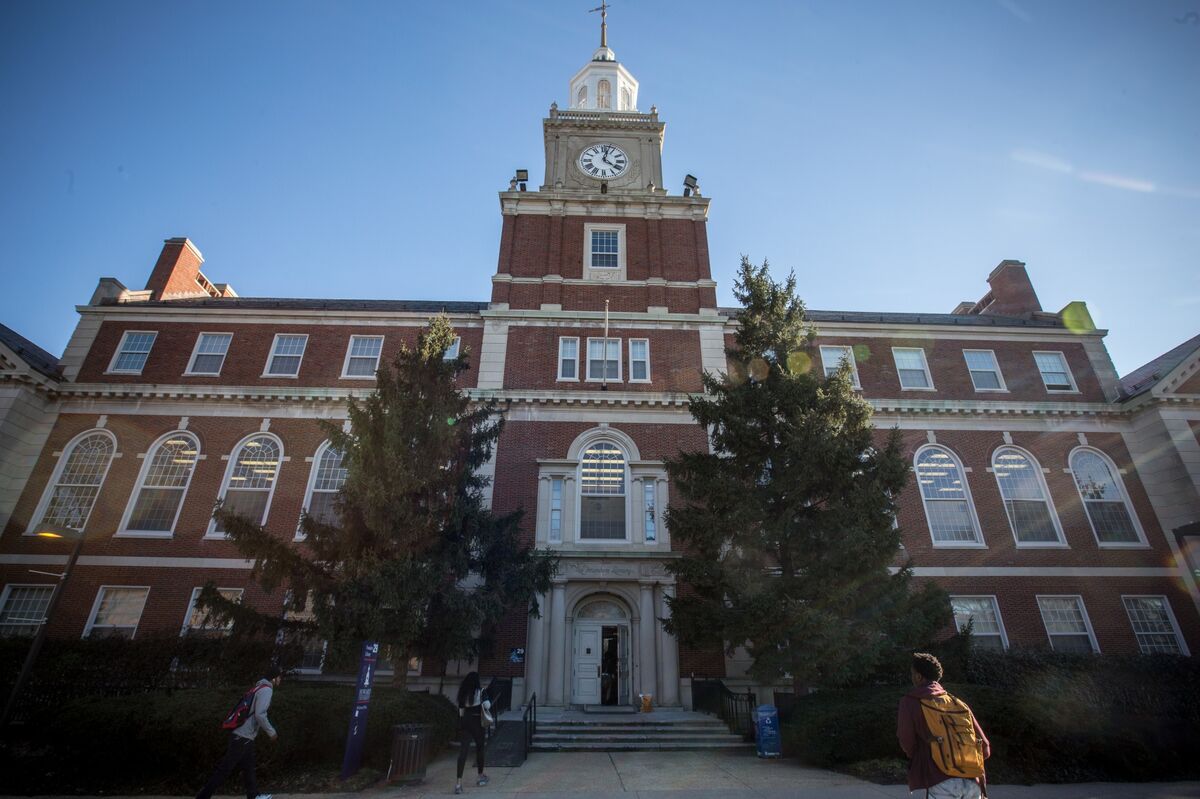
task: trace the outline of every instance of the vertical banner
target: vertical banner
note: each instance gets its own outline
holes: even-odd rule
[[[363,646],[359,674],[340,778],[345,780],[357,773],[361,765],[366,732],[369,704],[379,651],[379,644],[375,642],[365,642]]]

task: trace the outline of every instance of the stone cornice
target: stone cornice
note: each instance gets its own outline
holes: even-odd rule
[[[684,219],[694,221],[707,221],[709,198],[662,195],[643,196],[620,194],[585,194],[549,191],[523,192],[501,191],[499,195],[502,214],[507,216],[530,215],[667,219]]]

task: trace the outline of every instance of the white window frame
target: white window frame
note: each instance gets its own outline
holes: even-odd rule
[[[219,376],[222,370],[233,340],[233,332],[224,331],[202,331],[197,334],[196,340],[184,376]],[[196,371],[194,367],[197,358],[200,354],[199,349],[204,336],[230,336],[219,366],[216,371]]]
[[[621,339],[617,337],[587,337],[586,362],[586,377],[584,381],[598,383],[604,382],[611,383],[623,383],[623,371]],[[592,341],[603,342],[616,342],[617,377],[605,380],[602,376],[592,377],[591,372],[591,365],[590,350]],[[603,361],[605,365],[609,359],[608,344],[605,344]]]
[[[6,607],[14,588],[50,588],[50,596],[47,602],[47,607],[53,599],[54,591],[59,584],[51,583],[7,583],[0,592],[0,612]],[[37,628],[48,620],[44,617],[36,622],[29,622],[24,624],[11,622],[6,625],[0,625],[0,630],[5,626],[19,627],[34,626],[33,636],[37,634]],[[8,636],[0,635],[0,640],[7,638],[24,636]]]
[[[580,375],[581,367],[581,358],[580,337],[560,336],[558,339],[558,359],[557,376],[556,380],[560,382],[579,382],[581,379]],[[567,341],[573,341],[575,345],[575,363],[575,377],[565,377],[563,373],[563,344]]]
[[[998,447],[993,451],[990,462],[992,474],[996,480],[997,486],[1014,541],[1016,547],[1033,549],[1058,548],[1069,548],[1064,532],[1045,478],[1045,473],[1036,457],[1024,448],[1009,444],[1005,444]],[[1004,450],[1013,450],[1025,457],[1032,468],[1039,483],[1058,539],[1052,542],[1023,542],[1019,540],[1015,527],[999,477],[996,472],[997,467],[996,462],[998,455]]]
[[[997,622],[999,629],[999,636],[1001,640],[1003,650],[1007,651],[1010,647],[1005,625],[1001,613],[997,596],[995,595],[971,594],[950,594],[952,614],[953,614],[953,599],[985,599],[990,600]],[[957,632],[962,634],[962,628],[958,624],[957,614],[954,619]],[[977,635],[974,631],[972,635]]]
[[[222,628],[215,627],[207,628],[194,628],[190,626],[191,618],[196,606],[199,594],[203,587],[199,586],[193,588],[181,629],[180,636],[185,636],[192,632],[203,633],[219,633],[223,635],[228,635],[232,629],[233,624],[232,620]],[[245,589],[241,587],[218,587],[217,591],[238,592],[237,602],[244,599]]]
[[[262,437],[273,439],[279,447],[279,460],[278,469],[270,488],[260,524],[265,526],[268,520],[273,501],[273,496],[278,486],[283,466],[287,460],[283,443],[279,437],[269,432],[256,431],[241,438],[231,450],[228,456],[228,462],[217,498],[217,502],[224,502],[229,488],[230,479],[236,466],[238,456],[246,442],[252,439]],[[227,540],[227,533],[216,531],[217,520],[211,518],[204,538],[208,539]]]
[[[1043,383],[1044,388],[1048,393],[1059,394],[1075,394],[1080,393],[1078,389],[1077,384],[1067,358],[1063,351],[1033,351],[1031,356],[1034,360],[1035,366]],[[1037,355],[1056,355],[1061,359],[1061,363],[1070,383],[1070,389],[1060,388],[1050,388],[1046,383],[1046,379],[1036,358]]]
[[[1006,383],[1001,370],[994,350],[988,349],[962,349],[965,364],[975,392],[984,393],[1007,393],[1008,391]],[[995,375],[999,384],[998,388],[979,387],[975,380],[975,371],[985,371],[983,370],[973,370],[967,357],[967,353],[988,353],[991,357]]]
[[[113,462],[121,455],[117,438],[111,431],[103,428],[93,428],[80,433],[70,440],[62,449],[50,479],[47,483],[35,512],[31,517],[32,522],[23,535],[35,535],[42,523],[55,489],[59,482],[69,457],[77,444],[87,437],[99,433],[105,435],[111,439],[113,446],[113,453],[97,487],[97,494],[87,515],[83,520],[79,529],[82,531],[86,529],[91,514],[94,510]]]
[[[927,357],[923,347],[892,347],[893,361],[901,391],[936,391],[929,367]],[[920,356],[928,384],[926,387],[913,387],[905,386],[901,372],[901,368],[898,363],[896,356],[898,352],[918,352]]]
[[[574,544],[586,546],[601,546],[624,545],[632,543],[633,537],[632,501],[636,493],[632,486],[631,460],[630,451],[620,440],[614,437],[596,436],[587,441],[580,451],[579,462],[575,469],[574,477],[575,481],[574,500],[575,504],[574,523]],[[582,538],[583,477],[582,473],[587,447],[600,443],[605,443],[615,447],[622,454],[624,471],[622,500],[624,513],[624,538]]]
[[[1035,594],[1035,600],[1039,609],[1039,616],[1043,623],[1043,627],[1052,651],[1054,651],[1053,638],[1047,626],[1040,600],[1044,598],[1049,599],[1077,599],[1078,604],[1092,648],[1092,653],[1097,655],[1101,652],[1083,597],[1079,594]]]
[[[375,380],[379,364],[381,359],[385,336],[379,335],[353,334],[349,338],[340,379],[357,380]],[[355,339],[374,339],[379,341],[381,351],[375,357],[375,362],[370,375],[353,375],[348,373]],[[369,356],[352,356],[364,359]]]
[[[971,491],[967,471],[957,453],[943,444],[927,444],[920,447],[913,453],[911,469],[918,479],[917,490],[920,496],[931,540],[932,546],[939,549],[983,549],[987,548]],[[919,483],[919,473],[917,463],[920,455],[927,450],[938,450],[947,453],[955,463],[962,477],[964,497],[975,534],[975,541],[954,541],[940,542],[935,538],[927,500]]]
[[[650,348],[650,338],[632,338],[628,339],[628,354],[630,365],[630,377],[628,382],[633,383],[651,383]],[[633,377],[634,372],[633,367],[634,361],[633,348],[634,342],[644,342],[646,350],[645,364],[646,368],[646,377],[643,379],[637,379]]]
[[[127,330],[123,332],[122,337],[110,361],[106,374],[116,374],[139,375],[143,372],[157,339],[157,331],[143,330]],[[149,347],[145,352],[146,359],[141,368],[135,370],[131,369],[118,369],[116,365],[119,358],[124,352],[124,348],[130,335],[151,335]]]
[[[819,345],[819,352],[822,362],[823,373],[827,379],[829,372],[839,367],[842,361],[847,361],[850,367],[852,375],[852,387],[858,391],[862,388],[852,345],[839,344]],[[826,350],[838,350],[837,363],[831,364],[827,357]]]
[[[261,377],[279,378],[298,379],[302,364],[307,351],[307,343],[309,336],[307,333],[277,333],[274,337]],[[304,341],[304,347],[299,356],[299,361],[294,374],[280,373],[275,373],[270,371],[272,362],[276,354],[277,347],[282,336],[293,337],[303,337]],[[297,357],[288,355],[283,357]]]
[[[458,358],[461,347],[461,336],[456,336],[450,345],[443,354],[443,360],[454,360]]]
[[[315,489],[315,485],[322,457],[332,448],[332,442],[327,439],[318,447],[311,460],[311,464],[302,506],[301,517],[308,512]],[[306,537],[298,521],[294,541],[304,541]]]
[[[584,228],[582,260],[583,268],[583,277],[590,280],[615,281],[625,281],[627,274],[627,250],[626,225],[621,223],[585,223]],[[617,232],[617,266],[592,266],[592,232]]]
[[[1158,599],[1162,601],[1166,611],[1166,615],[1175,637],[1180,654],[1186,657],[1192,656],[1179,626],[1169,599],[1166,595],[1138,594],[1128,595],[1122,594],[1121,598],[1123,607],[1139,646],[1139,650],[1144,654],[1149,654],[1142,648],[1142,644],[1137,632],[1133,627],[1133,620],[1129,614],[1129,608],[1125,603],[1125,599]]]
[[[96,617],[105,592],[110,589],[118,589],[141,590],[145,592],[141,608],[138,615],[138,620],[130,635],[130,640],[134,639],[144,613],[151,587],[146,585],[118,585],[104,584],[99,587],[81,637],[83,639],[89,638],[96,625]],[[104,625],[101,629],[105,629],[113,625]]]
[[[204,459],[198,436],[186,430],[173,430],[154,440],[143,457],[138,477],[114,537],[147,538],[172,538],[173,534],[186,499],[199,462]],[[151,531],[129,530],[128,525],[158,448],[167,440],[174,437],[186,437],[192,441],[197,452],[192,467],[182,491],[182,495],[169,529],[164,531]]]
[[[547,522],[547,541],[551,544],[563,544],[562,525],[565,507],[566,478],[561,475],[550,476],[549,499]],[[557,489],[557,497],[554,496]]]
[[[1072,449],[1067,458],[1067,470],[1071,475],[1073,484],[1079,497],[1083,510],[1098,546],[1107,549],[1142,549],[1149,548],[1149,543],[1124,482],[1121,471],[1111,457],[1101,450],[1093,446],[1081,446]],[[1117,488],[1123,500],[1138,538],[1137,542],[1101,542],[1089,512],[1086,506],[1088,501],[1084,498],[1074,474],[1073,459],[1081,451],[1087,451],[1097,455],[1108,465]]]

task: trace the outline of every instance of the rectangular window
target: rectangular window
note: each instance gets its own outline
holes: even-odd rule
[[[993,350],[962,350],[974,387],[976,391],[1004,391],[1006,388]]]
[[[328,642],[310,635],[306,635],[301,638],[302,650],[302,656],[299,664],[296,669],[299,673],[318,674],[322,671]],[[290,591],[285,599],[285,606],[284,619],[290,622],[311,622],[315,620],[315,615],[311,593],[307,594],[304,609],[297,610],[290,607],[293,596]],[[296,636],[296,633],[285,633],[281,631],[280,636]]]
[[[819,349],[825,376],[827,378],[833,375],[844,360],[850,366],[852,383],[854,389],[860,389],[861,387],[852,346],[842,345],[821,345]]]
[[[108,636],[130,638],[134,636],[148,596],[149,587],[102,586],[99,590],[91,618],[84,631],[84,638]]]
[[[957,631],[962,633],[970,621],[974,646],[983,649],[1001,651],[1007,648],[1007,640],[1000,616],[997,602],[995,596],[950,596]]]
[[[156,338],[156,331],[125,331],[119,346],[108,371],[112,373],[141,374]]]
[[[1147,654],[1163,653],[1170,654],[1188,654],[1167,600],[1166,596],[1122,596],[1123,603],[1142,653]]]
[[[591,230],[591,257],[590,264],[592,268],[619,268],[619,230]]]
[[[383,336],[367,336],[351,335],[342,374],[342,378],[373,378],[378,367],[384,338]]]
[[[200,586],[193,589],[181,635],[191,634],[196,635],[228,635],[233,627],[232,621],[225,624],[218,624],[209,620],[207,612],[197,606],[197,601],[201,591]],[[240,588],[218,588],[218,593],[226,599],[237,602],[241,602],[244,590]]]
[[[649,343],[648,339],[630,339],[629,345],[630,351],[630,382],[650,382]]]
[[[194,375],[219,375],[221,371],[233,335],[229,333],[200,333],[190,362],[185,374]]]
[[[1034,352],[1033,356],[1042,378],[1046,389],[1051,392],[1073,392],[1077,390],[1063,352]]]
[[[453,341],[443,354],[443,360],[454,360],[458,358],[461,344],[461,337],[455,337]]]
[[[0,604],[0,637],[33,636],[44,619],[54,589],[54,585],[21,585],[11,584],[5,587]]]
[[[551,478],[551,491],[549,525],[548,541],[552,543],[562,543],[562,500],[563,482],[562,478]]]
[[[919,389],[932,389],[933,385],[923,348],[892,348],[901,388],[906,390]]]
[[[579,339],[572,337],[559,337],[559,366],[557,379],[561,381],[578,381],[578,353]]]
[[[1037,600],[1043,622],[1053,649],[1060,652],[1089,653],[1100,652],[1087,618],[1082,598],[1078,596],[1038,596]]]
[[[588,363],[587,380],[592,381],[610,380],[621,381],[620,356],[621,340],[617,338],[604,339],[588,338]]]
[[[305,350],[308,336],[304,334],[276,334],[271,353],[268,360],[268,367],[264,376],[297,376]]]
[[[656,484],[654,480],[643,480],[644,502],[645,528],[645,542],[651,543],[656,541],[656,501],[655,490]]]

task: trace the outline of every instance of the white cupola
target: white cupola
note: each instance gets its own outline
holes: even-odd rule
[[[615,54],[606,44],[606,7],[602,5],[601,43],[589,62],[575,74],[570,83],[569,94],[569,106],[572,110],[637,112],[638,83],[629,71],[617,61]]]

